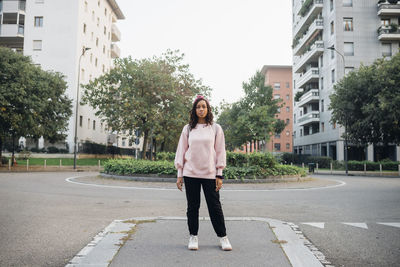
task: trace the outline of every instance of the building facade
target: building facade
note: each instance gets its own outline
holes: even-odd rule
[[[331,112],[328,108],[330,104],[330,96],[333,92],[333,85],[349,72],[357,68],[362,64],[367,65],[372,64],[375,59],[383,57],[389,57],[399,51],[400,33],[398,26],[400,22],[400,3],[390,3],[385,1],[369,0],[358,1],[354,0],[292,0],[293,10],[293,93],[294,112],[293,117],[294,152],[298,154],[308,154],[320,156],[328,156],[338,160],[344,160],[344,141],[342,137],[345,127],[331,123]],[[386,157],[395,160],[400,160],[400,148],[395,146],[386,148],[382,156],[382,149],[371,146],[360,148],[349,143],[348,159],[363,160],[375,160]],[[381,155],[376,155],[379,150]]]
[[[125,18],[120,8],[115,0],[31,0],[27,1],[21,0],[2,0],[0,4],[0,45],[9,47],[16,51],[21,52],[25,55],[30,56],[35,64],[40,65],[42,69],[55,71],[63,73],[68,86],[66,93],[70,99],[73,99],[73,114],[69,120],[66,145],[72,153],[74,145],[75,123],[77,117],[77,134],[78,144],[87,141],[100,144],[113,143],[117,146],[131,148],[138,145],[134,144],[129,147],[128,135],[111,134],[106,124],[102,122],[100,118],[95,115],[96,110],[87,105],[78,105],[78,114],[75,113],[77,101],[82,97],[84,89],[77,84],[85,84],[109,71],[113,66],[113,59],[120,56],[120,50],[117,44],[121,39],[121,34],[117,26],[117,21]],[[46,141],[41,140],[40,146],[46,146]]]
[[[265,65],[261,71],[265,76],[265,85],[270,85],[273,89],[273,97],[276,99],[282,99],[282,106],[279,110],[279,112],[276,116],[277,118],[286,122],[286,126],[284,130],[279,134],[272,135],[269,140],[266,144],[266,150],[272,152],[293,152],[292,141],[293,141],[292,130],[293,107],[292,102],[293,101],[292,94],[293,93],[292,86],[292,66],[281,66]]]

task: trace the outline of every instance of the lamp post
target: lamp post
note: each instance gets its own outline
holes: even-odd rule
[[[348,174],[348,147],[347,128],[347,115],[345,115],[345,119],[344,132],[345,138],[344,143],[345,141],[344,148],[344,154],[345,168],[345,172],[347,176]],[[343,54],[341,53],[332,45],[333,46],[326,48],[329,50],[335,51],[336,53],[340,55],[343,61],[343,78],[344,78],[346,74],[345,71],[345,58]]]
[[[78,69],[77,89],[76,101],[75,118],[75,125],[74,144],[74,169],[76,169],[77,153],[77,136],[78,118],[78,113],[79,99],[79,95],[80,77],[80,71],[81,73],[80,65],[82,56],[84,55],[86,51],[90,50],[92,48],[85,47],[82,49],[82,53],[79,58]]]

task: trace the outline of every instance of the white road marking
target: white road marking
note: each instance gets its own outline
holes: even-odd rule
[[[352,226],[365,229],[368,229],[368,227],[366,223],[341,223],[343,224]]]
[[[387,223],[377,222],[377,224],[380,224],[390,226],[396,227],[400,228],[400,223]]]
[[[324,229],[324,227],[325,223],[321,222],[323,223],[315,223],[317,222],[311,223],[311,222],[309,223],[300,223],[303,224],[308,225],[319,228]]]
[[[335,185],[322,187],[304,188],[298,188],[276,189],[223,189],[224,192],[271,192],[294,191],[301,191],[316,190],[329,189],[338,187],[346,185],[345,181],[337,180],[329,179],[329,180],[338,182],[339,184]],[[85,183],[74,181],[73,180],[80,177],[86,177],[84,176],[76,176],[78,177],[74,177],[66,178],[65,181],[68,182],[81,185],[98,187],[107,188],[126,189],[137,190],[147,190],[170,191],[175,191],[179,189],[175,188],[165,188],[145,187],[123,186],[104,185]]]

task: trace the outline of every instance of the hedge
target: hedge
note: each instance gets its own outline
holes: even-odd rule
[[[170,161],[153,161],[129,159],[112,159],[104,163],[104,172],[110,174],[126,175],[135,174],[148,174],[171,175],[177,175],[177,172],[174,166],[174,163]],[[252,178],[254,179],[259,178],[263,178],[271,176],[296,175],[306,176],[305,171],[301,168],[293,166],[276,164],[274,167],[268,168],[263,168],[259,165],[255,165],[242,167],[237,167],[227,166],[223,171],[225,178],[230,179]],[[251,159],[265,165],[265,158],[254,157],[256,158]]]

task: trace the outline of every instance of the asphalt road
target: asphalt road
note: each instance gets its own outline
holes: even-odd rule
[[[77,252],[88,244],[95,235],[116,219],[123,219],[135,217],[170,216],[185,216],[186,202],[184,194],[176,190],[151,190],[89,186],[65,182],[66,178],[81,175],[93,175],[93,173],[0,173],[0,180],[0,266],[64,266]],[[221,193],[224,212],[226,217],[266,217],[294,223],[299,226],[304,235],[336,266],[398,266],[400,259],[400,228],[378,223],[400,223],[400,178],[351,177],[339,176],[318,176],[322,179],[334,179],[345,181],[346,185],[332,188],[299,190],[285,190],[257,191],[257,188],[246,191],[238,191],[227,186]],[[204,200],[199,216],[208,216]],[[303,223],[318,223],[318,227]],[[355,226],[343,223],[360,223]]]

